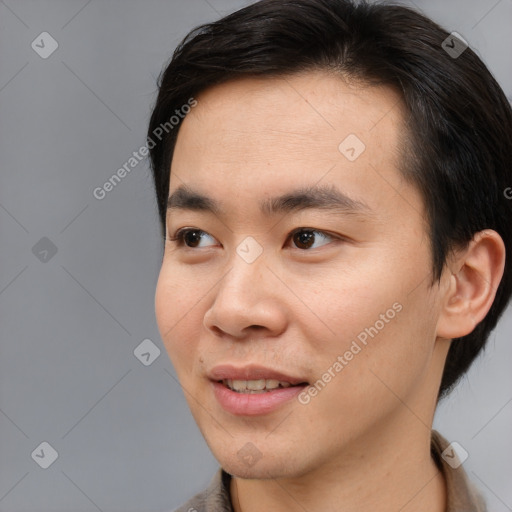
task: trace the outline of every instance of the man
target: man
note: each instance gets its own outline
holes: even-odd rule
[[[155,299],[157,324],[196,422],[221,467],[208,488],[181,507],[179,511],[338,511],[465,512],[486,510],[482,498],[467,478],[452,445],[431,427],[437,401],[451,389],[479,353],[510,298],[512,287],[510,202],[503,193],[512,181],[512,111],[501,89],[472,49],[421,15],[407,8],[338,0],[263,0],[192,32],[178,48],[163,75],[148,132],[151,157],[165,246]]]

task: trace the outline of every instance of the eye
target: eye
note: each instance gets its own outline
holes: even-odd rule
[[[169,241],[177,242],[177,245],[181,247],[181,246],[185,245],[190,248],[196,248],[203,237],[202,235],[210,236],[213,240],[213,238],[205,232],[199,229],[191,228],[182,228],[175,233],[173,237],[168,238]]]
[[[313,229],[301,228],[294,231],[289,235],[295,244],[300,249],[307,249],[316,248],[315,243],[318,235],[325,240],[333,240],[335,237],[321,231]],[[178,247],[185,246],[189,248],[200,248],[201,239],[205,236],[212,237],[202,230],[194,228],[181,228],[173,236],[168,238],[169,241],[177,242]]]
[[[316,242],[317,234],[322,238],[329,240],[331,240],[335,238],[322,231],[317,230],[313,229],[300,228],[299,230],[294,231],[291,235],[293,242],[301,249],[309,249],[318,247],[314,247],[314,243]]]

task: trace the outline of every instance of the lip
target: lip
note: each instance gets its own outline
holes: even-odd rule
[[[208,375],[210,380],[217,381],[228,379],[237,380],[249,380],[272,379],[288,382],[293,385],[299,384],[307,381],[307,379],[288,375],[280,371],[256,365],[250,365],[238,368],[232,365],[225,364],[216,366],[212,369]]]
[[[262,393],[255,394],[239,393],[228,388],[221,383],[212,381],[213,393],[217,400],[224,410],[234,415],[243,416],[256,416],[266,414],[272,412],[291,400],[303,390],[307,385],[296,386],[285,388],[278,388],[274,390]]]
[[[209,374],[214,395],[222,408],[233,415],[244,416],[256,416],[271,413],[291,400],[310,384],[298,385],[296,384],[305,383],[307,379],[291,376],[279,371],[259,366],[253,365],[237,368],[231,365],[221,365],[213,368]],[[228,388],[220,381],[225,379],[242,380],[274,379],[276,380],[290,382],[291,386],[287,388],[278,388],[267,392],[254,394],[244,393],[239,393]]]

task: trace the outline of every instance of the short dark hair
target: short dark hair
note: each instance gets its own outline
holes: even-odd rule
[[[459,56],[448,53],[445,41],[451,35],[433,21],[413,9],[399,5],[370,3],[351,0],[261,0],[214,22],[201,25],[190,32],[177,47],[169,64],[159,77],[159,92],[149,124],[148,140],[153,137],[156,129],[168,122],[171,115],[191,98],[212,86],[242,77],[281,77],[304,71],[325,70],[363,83],[387,85],[399,91],[407,112],[408,151],[403,151],[402,173],[422,194],[428,221],[432,258],[432,285],[439,280],[448,254],[454,248],[467,246],[475,233],[484,229],[495,229],[504,241],[506,249],[505,272],[489,312],[470,334],[453,340],[447,357],[438,397],[446,396],[480,352],[506,306],[512,291],[511,259],[512,255],[512,228],[510,203],[505,192],[512,184],[512,108],[500,86],[475,52],[460,45],[458,40],[448,39],[448,47],[457,47],[462,52]],[[181,120],[162,140],[149,149],[162,231],[164,235],[171,162]]]

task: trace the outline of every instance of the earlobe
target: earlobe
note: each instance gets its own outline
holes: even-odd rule
[[[462,337],[472,332],[478,323],[482,321],[491,307],[504,271],[505,261],[505,248],[503,240],[498,233],[493,230],[485,230],[477,233],[465,249],[456,254],[446,271],[446,275],[442,278],[447,281],[437,327],[437,336],[442,338],[451,339]]]

